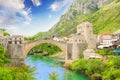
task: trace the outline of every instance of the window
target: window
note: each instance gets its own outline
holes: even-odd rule
[[[83,43],[83,40],[80,41]]]
[[[20,44],[23,44],[21,43],[23,42],[19,41]]]
[[[15,41],[15,44],[17,44],[17,41]]]
[[[12,40],[10,37],[9,40]]]
[[[12,41],[7,42],[10,44],[12,44]]]

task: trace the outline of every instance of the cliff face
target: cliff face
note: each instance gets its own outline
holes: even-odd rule
[[[70,8],[69,8],[67,13],[66,14],[62,16],[60,22],[62,20],[67,21],[65,20],[70,20],[72,18],[76,17],[76,15],[81,14],[89,14],[98,10],[101,8],[102,8],[106,5],[113,1],[114,0],[74,0],[74,1]]]
[[[106,5],[113,1],[114,0],[74,0],[73,4],[71,5],[66,14],[63,15],[60,20],[59,23],[62,21],[70,20],[75,17],[77,16],[75,15],[82,14],[89,14],[98,10],[101,8],[102,8]]]
[[[106,5],[113,1],[114,0],[74,0],[73,4],[72,4],[66,13],[66,15],[65,13],[62,17],[61,15],[60,21],[49,30],[49,33],[52,35],[64,35],[60,33],[62,32],[60,31],[66,31],[62,28],[66,28],[70,29],[73,24],[76,24],[76,22],[74,23],[70,21],[77,17],[82,18],[85,16],[95,12],[102,8]],[[71,25],[67,25],[70,23],[73,23]],[[75,32],[75,30],[72,31]],[[66,34],[67,35],[70,33]],[[78,16],[79,15],[81,16]]]

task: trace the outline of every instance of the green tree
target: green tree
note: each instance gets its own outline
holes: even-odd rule
[[[44,43],[40,44],[31,49],[32,50],[28,53],[31,54],[35,54],[33,53],[39,54],[43,54],[43,56],[45,52],[46,53],[49,55],[52,55],[57,53],[62,51],[61,50],[60,48],[59,48],[55,45],[47,43]]]
[[[54,72],[50,74],[49,75],[49,79],[52,80],[58,80],[58,76],[60,76],[56,73]]]
[[[4,32],[4,36],[9,36],[11,35],[7,32]]]
[[[14,66],[10,67],[6,66],[5,64],[10,62],[10,58],[9,53],[5,52],[3,47],[0,45],[0,80],[35,80],[33,76],[35,74],[34,71],[36,69],[32,68],[27,67],[29,66],[23,66],[25,65],[22,66],[21,64],[21,67],[14,67],[16,66],[12,67]]]

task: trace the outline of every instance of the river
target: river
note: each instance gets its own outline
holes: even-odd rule
[[[58,75],[58,80],[89,80],[88,77],[82,74],[79,74],[73,71],[69,70],[66,69],[62,67],[62,63],[58,62],[59,59],[53,58],[43,57],[30,55],[28,56],[27,57],[25,61],[26,65],[29,65],[31,67],[35,67],[36,68],[35,72],[38,73],[33,76],[38,80],[51,80],[49,78],[49,74],[53,73],[57,73],[59,76]]]

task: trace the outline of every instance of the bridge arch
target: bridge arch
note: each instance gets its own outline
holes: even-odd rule
[[[65,56],[67,51],[67,47],[66,43],[63,43],[51,40],[37,40],[39,41],[35,41],[28,43],[26,43],[24,47],[24,53],[23,54],[25,59],[27,55],[32,48],[39,44],[46,43],[54,44],[55,45],[61,49]]]

